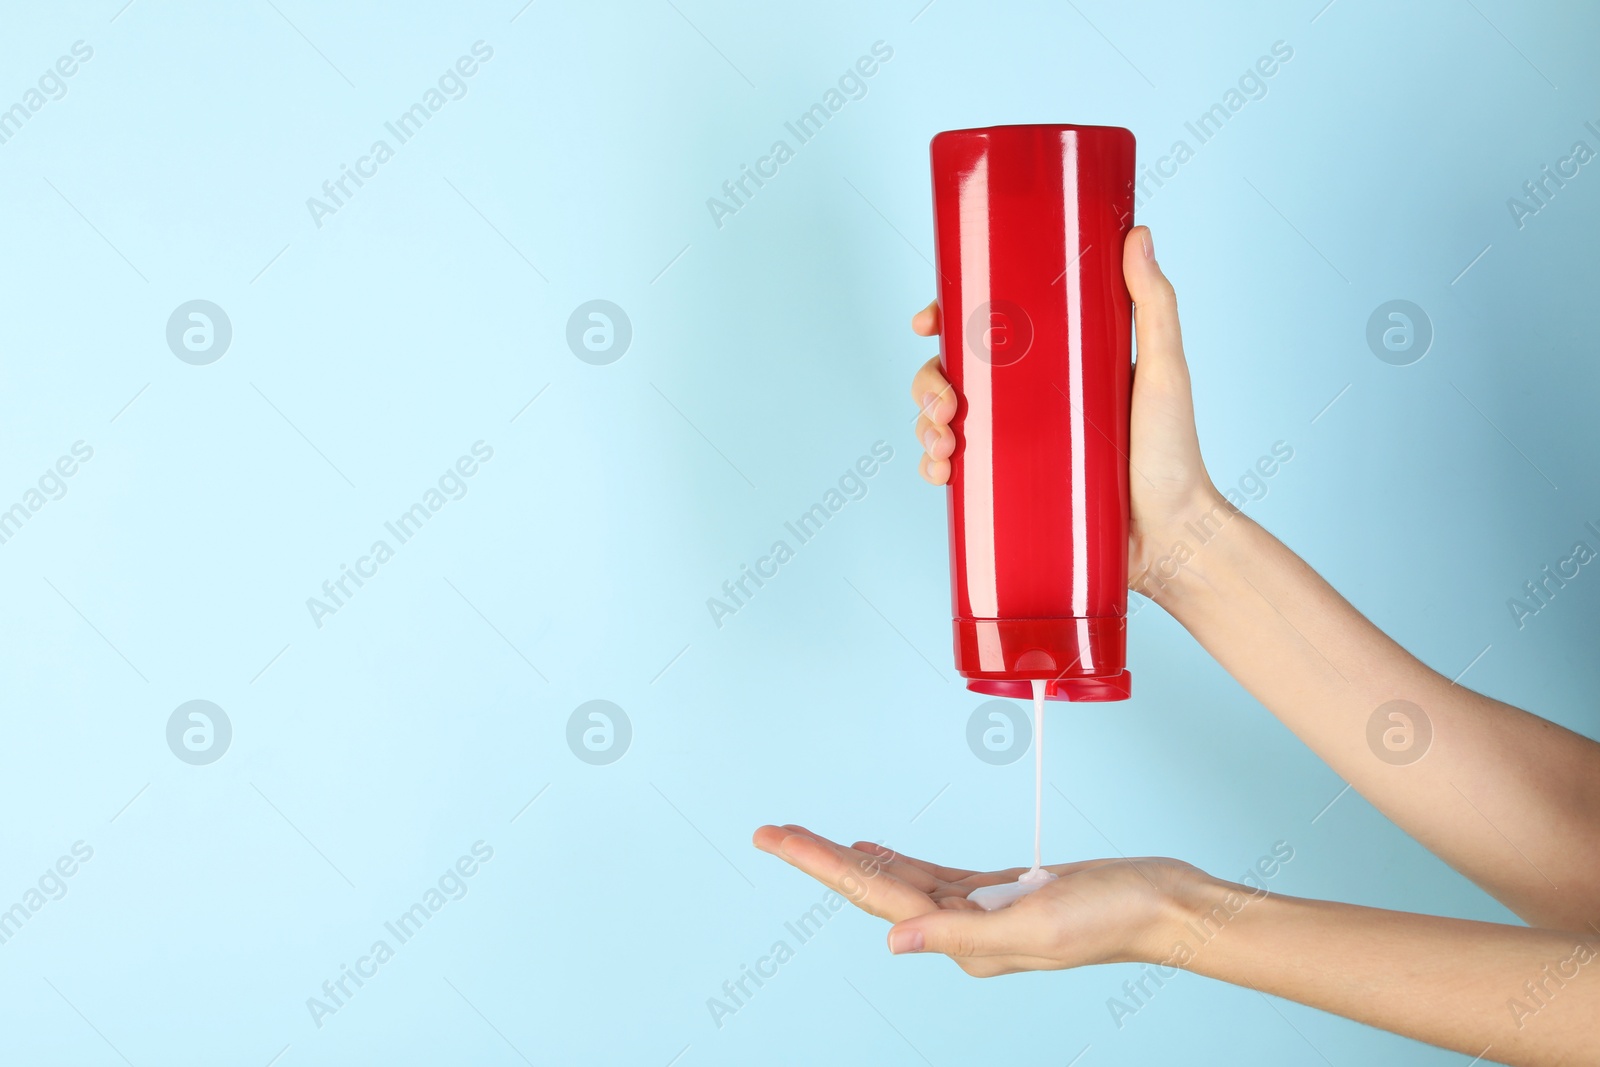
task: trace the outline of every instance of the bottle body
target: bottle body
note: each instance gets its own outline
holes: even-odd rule
[[[1122,270],[1123,242],[1132,224],[1135,139],[1125,128],[1086,126],[1007,126],[939,133],[931,144],[943,372],[961,398],[952,425],[957,441],[947,493],[955,664],[971,690],[1000,696],[1030,697],[1032,679],[1046,679],[1050,699],[1118,700],[1130,695],[1125,660],[1128,540],[1128,464],[1132,309]]]

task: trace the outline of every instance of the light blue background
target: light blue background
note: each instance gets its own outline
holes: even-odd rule
[[[564,2],[408,4],[106,2],[10,5],[0,43],[0,106],[9,106],[80,39],[95,55],[0,151],[7,238],[0,270],[0,506],[10,506],[78,439],[95,455],[0,551],[0,638],[5,648],[0,908],[81,839],[95,855],[0,951],[0,1062],[21,1064],[770,1063],[1463,1063],[1467,1060],[1298,1006],[1184,974],[1119,1030],[1106,1009],[1131,967],[973,981],[941,958],[890,958],[879,920],[841,912],[720,1029],[705,1006],[823,893],[747,843],[759,822],[787,820],[976,868],[1026,860],[1032,760],[993,768],[965,747],[971,696],[950,670],[943,495],[918,482],[907,381],[934,348],[905,327],[933,290],[926,142],[939,129],[1033,120],[1127,125],[1148,164],[1280,39],[1294,58],[1138,212],[1181,296],[1204,453],[1225,487],[1281,440],[1295,453],[1249,510],[1431,666],[1594,736],[1600,575],[1585,572],[1519,632],[1505,603],[1600,518],[1594,304],[1600,163],[1592,163],[1520,230],[1505,202],[1600,122],[1593,5],[1481,1],[1192,4]],[[1050,859],[1166,853],[1233,877],[1280,840],[1296,850],[1274,887],[1290,893],[1493,920],[1510,916],[1374,812],[1327,769],[1148,603],[1130,624],[1133,701],[1052,709],[1045,838]],[[704,603],[880,439],[895,457],[738,615],[714,627]],[[304,604],[480,439],[495,458],[321,630]],[[339,213],[315,227],[305,202],[480,39],[494,57]],[[881,39],[894,58],[720,230],[704,203]],[[479,839],[495,857],[320,1030],[305,1005]],[[1379,362],[1363,339],[1371,310],[1395,297],[1421,304],[1437,334],[1426,359],[1405,368]],[[224,307],[235,337],[220,362],[191,367],[166,348],[167,316],[196,297]],[[625,308],[635,338],[616,364],[581,363],[564,342],[568,314],[595,297]],[[190,767],[166,747],[167,716],[191,698],[219,703],[235,731],[221,761]],[[620,762],[588,766],[566,746],[567,716],[596,697],[624,707],[635,736]]]

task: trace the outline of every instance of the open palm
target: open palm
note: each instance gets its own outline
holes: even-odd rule
[[[949,956],[968,974],[985,977],[1025,970],[1059,969],[1089,964],[1161,957],[1170,946],[1165,931],[1174,915],[1178,887],[1201,872],[1177,860],[1151,858],[1093,860],[1047,867],[1058,878],[1006,908],[988,913],[966,897],[975,888],[1015,880],[1026,868],[984,872],[948,867],[901,855],[881,845],[862,841],[846,847],[796,825],[758,828],[752,843],[808,874],[866,912],[892,922],[888,943],[893,952],[938,952]]]

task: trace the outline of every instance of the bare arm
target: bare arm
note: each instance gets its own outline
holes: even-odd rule
[[[1595,1041],[1600,1031],[1600,938],[1558,932],[1396,912],[1282,896],[1250,900],[1232,914],[1223,902],[1225,885],[1213,884],[1193,907],[1181,933],[1194,950],[1184,969],[1312,1006],[1423,1041],[1496,1062],[1531,1065],[1573,1065],[1593,1062]]]
[[[1367,799],[1428,848],[1532,924],[1595,934],[1600,925],[1600,744],[1507,704],[1465,689],[1426,667],[1373,625],[1289,549],[1210,490],[1172,541],[1188,545],[1188,562],[1151,568],[1145,590],[1186,627],[1218,662]]]

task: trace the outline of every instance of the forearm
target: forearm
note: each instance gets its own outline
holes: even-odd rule
[[[1280,896],[1248,897],[1245,887],[1212,881],[1179,906],[1169,936],[1177,941],[1150,960],[1296,1001],[1413,1038],[1497,1062],[1534,1065],[1593,1063],[1600,1029],[1600,937],[1432,917]]]
[[[1435,853],[1534,924],[1584,931],[1600,918],[1600,745],[1553,724],[1460,687],[1421,664],[1359,613],[1289,549],[1219,498],[1175,534],[1187,549],[1182,565],[1158,572],[1146,588],[1224,667],[1361,794]],[[1408,752],[1404,720],[1387,718],[1393,711],[1413,720]]]

